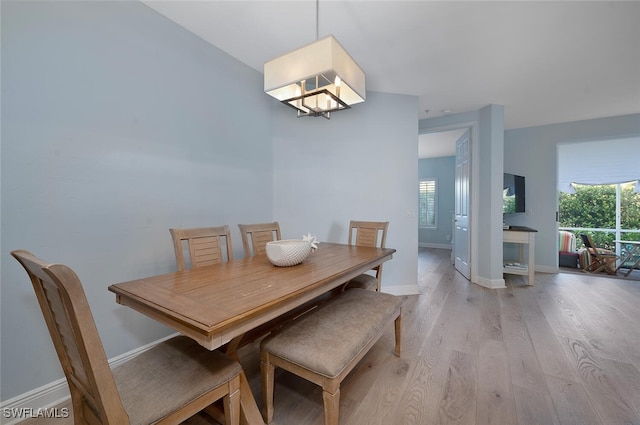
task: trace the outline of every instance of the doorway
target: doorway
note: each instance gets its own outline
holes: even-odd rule
[[[583,267],[589,263],[589,257],[584,252],[579,235],[583,233],[589,235],[597,247],[616,253],[620,258],[618,263],[621,271],[636,263],[635,249],[629,250],[630,245],[623,241],[640,242],[640,176],[633,155],[640,146],[640,137],[622,137],[621,138],[561,143],[557,145],[558,197],[558,209],[559,213],[558,228],[570,241],[577,241],[564,248],[563,257],[578,257],[579,264],[566,264],[572,267]],[[627,275],[631,275],[634,271],[632,266]],[[563,266],[566,262],[559,262],[559,266]]]
[[[451,249],[451,261],[459,272],[469,280],[473,281],[474,272],[473,225],[473,190],[472,182],[474,157],[472,153],[475,123],[468,123],[445,128],[432,129],[419,135],[419,170],[420,188],[428,186],[421,184],[426,180],[436,185],[435,205],[427,204],[431,208],[437,208],[437,224],[434,225],[432,214],[427,227],[421,221],[419,228],[419,247]],[[421,203],[421,210],[425,205]]]

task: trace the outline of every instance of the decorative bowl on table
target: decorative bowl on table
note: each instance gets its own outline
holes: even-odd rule
[[[312,251],[312,242],[308,240],[300,240],[291,239],[287,240],[280,240],[267,242],[266,247],[266,254],[271,263],[276,266],[283,267],[293,266],[302,263]]]

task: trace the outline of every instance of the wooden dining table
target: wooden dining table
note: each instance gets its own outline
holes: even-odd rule
[[[111,285],[108,289],[116,295],[116,302],[138,311],[164,324],[193,339],[209,350],[232,346],[231,355],[236,355],[235,350],[245,334],[293,311],[332,291],[351,279],[392,258],[395,249],[358,246],[330,243],[319,243],[319,249],[309,255],[301,264],[290,267],[277,267],[271,264],[265,255],[239,259],[215,265],[168,273]],[[241,376],[241,393],[242,423],[253,424],[264,424],[244,372]]]

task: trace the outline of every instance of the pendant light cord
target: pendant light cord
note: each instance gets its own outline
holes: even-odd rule
[[[316,40],[320,39],[319,38],[319,0],[316,0]]]

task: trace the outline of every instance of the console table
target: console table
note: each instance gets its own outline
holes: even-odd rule
[[[518,262],[503,261],[503,273],[508,274],[512,274],[528,276],[528,285],[533,286],[535,281],[535,234],[537,230],[522,226],[509,226],[509,228],[503,229],[503,242],[519,244],[519,257]],[[528,258],[526,264],[524,261],[523,249],[525,244],[528,244]]]

